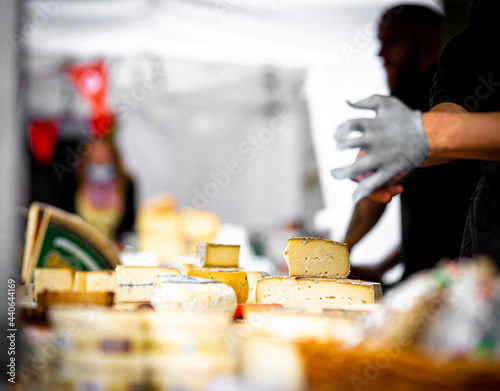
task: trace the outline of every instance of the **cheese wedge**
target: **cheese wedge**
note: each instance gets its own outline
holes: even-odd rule
[[[206,243],[200,243],[197,247],[195,263],[194,262],[195,267],[222,267],[237,268],[239,264],[239,257],[240,245],[226,245]]]
[[[86,277],[86,286],[87,292],[98,291],[116,292],[117,288],[116,271],[95,271],[93,272],[88,272]]]
[[[260,279],[269,275],[269,274],[265,272],[253,271],[246,271],[248,280],[249,287],[249,291],[248,298],[246,303],[256,303],[256,291],[257,283]]]
[[[241,270],[231,270],[209,269],[192,269],[188,271],[188,275],[193,276],[210,279],[224,283],[230,286],[235,291],[238,304],[246,303],[248,298],[249,288],[247,273]]]
[[[116,302],[144,302],[149,303],[151,298],[156,277],[161,274],[170,275],[180,275],[178,268],[164,267],[128,266],[118,265],[116,268],[117,292]]]
[[[220,312],[225,313],[229,316],[233,315],[237,305],[237,301],[235,292],[230,286],[215,280],[184,275],[178,276],[169,276],[161,275],[157,277],[151,301],[152,306],[158,311],[165,312]]]
[[[315,277],[338,278],[346,278],[350,271],[350,264],[347,244],[320,238],[311,238],[300,237],[288,239],[288,245],[284,252],[284,255],[289,268],[289,277]]]
[[[36,268],[34,275],[34,289],[35,299],[37,299],[39,293],[43,292],[45,290],[57,290],[61,291],[70,290],[73,288],[74,278],[74,272],[72,269],[62,268]]]
[[[82,271],[75,271],[74,278],[73,291],[82,292],[86,292],[87,290],[87,273],[89,273],[90,272]]]
[[[256,298],[257,303],[277,303],[282,305],[286,308],[300,308],[310,312],[320,313],[323,308],[341,308],[355,304],[372,304],[378,302],[382,299],[382,292],[380,283],[368,282],[359,280],[343,279],[310,278],[292,277],[266,277],[259,280],[257,285]]]

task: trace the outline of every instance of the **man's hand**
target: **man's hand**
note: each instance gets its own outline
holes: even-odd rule
[[[406,172],[419,166],[427,157],[429,150],[429,145],[424,127],[422,123],[422,112],[410,109],[397,98],[375,95],[367,99],[350,105],[355,108],[376,110],[377,116],[372,119],[361,119],[349,120],[338,127],[335,137],[340,148],[360,148],[367,153],[355,161],[351,166],[334,169],[331,174],[337,179],[362,177],[359,181],[359,185],[353,195],[355,202],[373,193],[384,185],[388,186],[373,196],[372,200],[379,202],[388,202],[393,195],[398,194],[402,191],[402,187],[391,181],[398,175]],[[359,131],[363,133],[361,137],[352,138],[352,131]]]

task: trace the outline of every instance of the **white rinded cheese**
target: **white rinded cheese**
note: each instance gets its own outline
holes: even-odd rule
[[[236,310],[237,302],[236,295],[233,289],[227,285],[210,279],[181,275],[183,276],[158,276],[151,300],[151,304],[156,310],[164,312],[222,312],[232,316]]]
[[[205,243],[200,243],[197,247],[195,263],[194,262],[195,267],[224,267],[237,268],[239,264],[239,257],[240,245],[228,245]]]
[[[128,266],[120,265],[116,267],[117,293],[117,302],[149,302],[151,298],[156,277],[161,274],[170,275],[180,275],[178,268],[164,267]]]
[[[319,238],[310,238],[301,237],[288,239],[288,245],[284,252],[284,255],[289,268],[289,276],[294,277],[315,277],[338,278],[346,278],[350,271],[350,265],[348,249],[346,244]]]
[[[368,282],[359,280],[343,279],[338,279],[291,277],[266,277],[259,280],[257,285],[256,296],[257,303],[277,303],[289,308],[302,308],[308,311],[315,312],[321,312],[323,308],[339,308],[354,304],[371,304],[380,301],[382,297],[382,292],[380,283]]]

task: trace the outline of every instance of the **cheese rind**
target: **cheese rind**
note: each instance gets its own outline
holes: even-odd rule
[[[249,292],[246,304],[256,303],[256,291],[257,283],[260,279],[264,277],[269,276],[269,274],[265,272],[253,271],[246,271],[249,285]]]
[[[184,275],[180,276],[163,276],[159,275],[156,281],[151,301],[152,306],[158,311],[165,312],[221,312],[233,316],[237,305],[236,295],[232,287],[214,280]]]
[[[74,278],[74,272],[72,269],[62,268],[36,268],[34,275],[34,287],[35,301],[37,298],[39,293],[43,292],[45,290],[51,290],[68,291],[73,288]]]
[[[188,271],[188,275],[205,278],[221,282],[230,286],[236,294],[238,304],[246,303],[248,298],[249,288],[247,273],[241,270],[228,270],[206,269],[192,269]]]
[[[240,245],[227,245],[207,243],[199,243],[197,247],[195,263],[194,262],[195,267],[226,267],[237,268],[239,264],[239,257]]]
[[[149,303],[152,295],[154,284],[158,275],[162,274],[169,275],[180,275],[178,268],[164,267],[130,266],[124,266],[120,265],[116,267],[117,295],[116,302],[144,302]]]
[[[382,292],[380,283],[368,282],[359,280],[343,279],[339,279],[292,277],[266,277],[259,280],[257,285],[256,296],[257,303],[277,303],[282,305],[287,308],[301,308],[311,312],[321,312],[323,308],[342,308],[354,304],[372,304],[378,302],[382,299]]]
[[[310,238],[301,237],[288,239],[288,245],[284,252],[284,255],[289,268],[289,277],[314,277],[337,278],[346,278],[350,271],[350,264],[347,244],[320,238]]]

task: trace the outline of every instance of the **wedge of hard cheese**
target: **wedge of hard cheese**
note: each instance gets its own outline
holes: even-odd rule
[[[187,275],[209,279],[221,282],[227,284],[235,291],[238,304],[246,303],[249,292],[249,285],[246,271],[230,269],[226,270],[210,269],[192,269],[187,272]]]
[[[346,244],[320,238],[314,238],[299,237],[288,239],[288,245],[284,252],[284,255],[289,268],[289,277],[316,277],[339,278],[346,278],[350,271],[350,265],[348,249]]]
[[[378,302],[382,299],[382,292],[380,283],[368,282],[359,280],[343,279],[287,277],[264,277],[258,281],[256,292],[256,299],[257,303],[277,303],[282,305],[286,308],[301,308],[311,312],[321,312],[323,308],[340,308],[354,304],[370,304]]]
[[[222,267],[237,268],[239,264],[239,259],[240,245],[227,245],[207,243],[200,243],[197,247],[195,263],[194,262],[195,267]]]
[[[46,290],[70,291],[73,287],[74,277],[74,270],[67,268],[37,268],[34,272],[34,295],[36,300],[38,298],[38,294]]]
[[[180,275],[178,268],[164,267],[130,266],[117,265],[116,269],[117,291],[116,302],[134,302],[132,303],[142,302],[149,303],[152,295],[154,284],[158,275]]]

